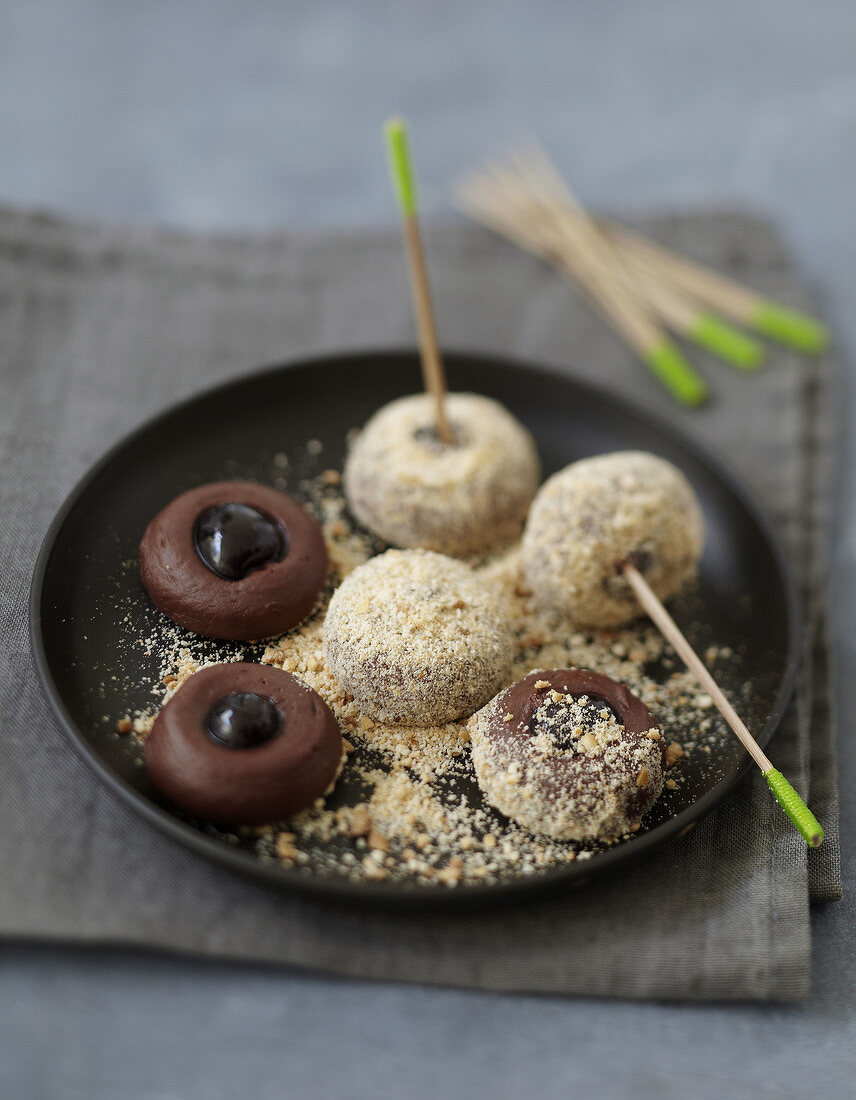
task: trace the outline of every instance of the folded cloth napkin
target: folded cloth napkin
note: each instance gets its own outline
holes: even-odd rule
[[[80,762],[59,731],[35,681],[24,610],[33,562],[50,519],[73,484],[108,445],[149,413],[243,369],[305,353],[412,343],[412,322],[399,235],[395,230],[263,236],[198,236],[166,231],[76,224],[33,213],[0,210],[0,322],[3,561],[0,773],[0,936],[75,943],[126,944],[302,966],[358,977],[504,990],[664,999],[799,999],[808,995],[810,958],[809,903],[839,896],[836,786],[824,593],[835,400],[833,363],[775,349],[765,370],[751,377],[705,361],[716,398],[702,411],[678,412],[630,353],[549,268],[471,226],[443,224],[428,228],[427,249],[442,339],[447,346],[498,352],[547,363],[622,391],[682,422],[718,449],[759,494],[781,529],[804,590],[807,611],[802,669],[795,701],[775,739],[775,762],[810,799],[828,834],[821,849],[809,853],[756,775],[685,838],[563,898],[470,915],[395,915],[327,906],[242,881],[173,845],[116,800]],[[693,213],[660,217],[639,224],[654,236],[793,305],[807,304],[778,239],[767,223],[738,214]]]

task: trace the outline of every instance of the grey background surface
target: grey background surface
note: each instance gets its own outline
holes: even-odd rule
[[[666,204],[742,204],[777,215],[802,266],[814,281],[849,361],[856,349],[856,237],[851,213],[856,175],[856,7],[848,2],[620,0],[596,4],[538,0],[410,3],[159,2],[6,0],[0,7],[0,199],[90,216],[218,227],[356,224],[390,219],[390,196],[378,139],[378,122],[394,110],[408,114],[414,129],[425,208],[441,211],[449,183],[461,167],[533,130],[541,136],[588,203],[634,211]],[[833,574],[834,634],[841,668],[841,775],[846,899],[814,914],[815,990],[810,1004],[795,1008],[665,1006],[502,997],[349,983],[275,971],[110,953],[7,947],[0,970],[0,1093],[5,1097],[213,1097],[241,1092],[256,1096],[563,1096],[578,1088],[597,1096],[851,1095],[856,1064],[853,840],[856,818],[849,800],[856,763],[846,718],[856,705],[854,683],[854,452],[845,432],[845,471]]]

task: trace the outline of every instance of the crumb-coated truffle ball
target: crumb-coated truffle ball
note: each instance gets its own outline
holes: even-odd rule
[[[433,420],[433,399],[425,394],[403,397],[383,407],[368,421],[351,448],[344,471],[344,488],[352,512],[362,524],[396,547],[421,547],[460,557],[517,539],[541,476],[538,456],[531,434],[495,400],[474,394],[448,394],[445,406],[453,437],[451,445],[440,442]]]
[[[491,804],[528,830],[562,840],[611,839],[633,828],[658,799],[663,787],[666,753],[662,735],[646,706],[623,684],[587,670],[557,669],[533,672],[504,690],[468,720],[474,765],[480,786]]]
[[[703,546],[703,516],[690,484],[678,469],[663,459],[645,452],[626,451],[602,455],[573,463],[547,480],[533,502],[522,542],[523,570],[539,604],[555,609],[582,626],[614,626],[639,616],[640,607],[626,580],[620,574],[620,566],[630,560],[662,600],[674,595],[694,574]]]
[[[366,562],[351,573],[333,595],[324,625],[324,649],[326,660],[337,679],[371,718],[414,726],[441,724],[471,713],[495,692],[507,674],[514,651],[512,631],[507,612],[486,583],[465,564],[433,552],[418,550],[390,550]]]

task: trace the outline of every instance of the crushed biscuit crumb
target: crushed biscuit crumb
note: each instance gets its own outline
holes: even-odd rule
[[[215,830],[224,840],[252,850],[262,859],[278,859],[308,873],[375,882],[386,878],[445,887],[540,874],[543,870],[589,858],[622,838],[607,836],[600,842],[564,842],[531,833],[496,813],[480,798],[474,783],[470,733],[464,719],[424,729],[373,721],[335,679],[323,656],[324,612],[331,593],[351,571],[383,548],[352,521],[333,470],[307,477],[304,455],[296,451],[293,463],[284,454],[273,460],[278,486],[304,500],[322,523],[330,564],[329,582],[315,610],[300,627],[259,647],[200,642],[160,621],[143,641],[144,651],[159,660],[151,672],[152,706],[117,718],[115,730],[132,735],[127,747],[139,755],[161,704],[201,667],[223,660],[259,660],[291,672],[324,697],[345,732],[345,779],[334,798],[320,801],[292,820],[232,832]],[[653,712],[668,742],[668,764],[676,768],[687,751],[697,752],[709,774],[715,776],[722,756],[715,751],[730,735],[689,673],[676,665],[674,654],[651,625],[643,620],[609,631],[574,630],[534,604],[530,587],[522,578],[519,545],[472,564],[508,609],[516,642],[507,684],[538,669],[593,668],[627,684]],[[711,645],[706,653],[735,702],[752,703],[751,685],[739,675],[745,657],[725,647]],[[605,731],[585,745],[598,761],[609,746]],[[526,795],[522,773],[511,773],[509,789]],[[455,618],[466,618],[465,608],[449,606]],[[551,685],[544,679],[534,681],[539,692]],[[664,785],[674,791],[681,783],[669,778]],[[659,740],[659,731],[649,731],[650,742]],[[634,821],[625,836],[641,827]]]

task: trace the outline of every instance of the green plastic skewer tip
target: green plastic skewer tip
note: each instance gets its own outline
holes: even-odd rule
[[[764,357],[763,345],[735,328],[721,321],[711,313],[700,313],[694,326],[689,335],[700,345],[739,368],[746,370],[754,370],[760,365]]]
[[[773,794],[786,814],[809,846],[815,848],[821,844],[824,838],[824,831],[815,817],[794,788],[782,774],[774,768],[763,774]]]
[[[698,406],[707,397],[707,388],[704,382],[676,347],[667,340],[644,353],[643,357],[651,369],[674,397],[682,404],[689,406]]]
[[[407,123],[399,118],[393,118],[386,122],[384,129],[388,153],[391,176],[398,201],[403,214],[408,217],[415,215],[417,207],[416,188],[409,147]]]
[[[753,328],[767,336],[807,353],[818,353],[825,349],[829,342],[829,333],[827,328],[819,322],[808,316],[782,307],[773,302],[764,302],[748,319]]]

